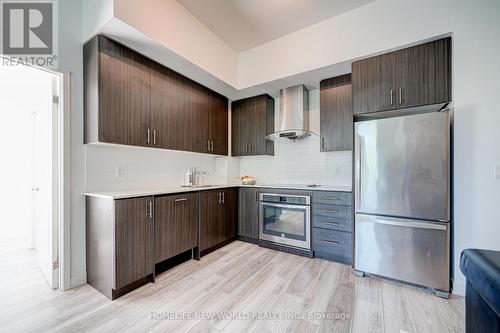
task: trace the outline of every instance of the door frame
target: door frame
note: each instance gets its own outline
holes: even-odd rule
[[[31,67],[45,71],[55,76],[59,83],[59,96],[56,119],[52,119],[52,123],[57,125],[57,143],[51,143],[57,145],[53,152],[58,152],[52,156],[53,162],[53,166],[57,164],[57,175],[52,179],[56,181],[55,188],[53,186],[53,203],[52,201],[53,212],[52,217],[57,220],[53,224],[57,225],[57,235],[56,239],[57,243],[58,279],[57,289],[61,291],[65,291],[71,288],[70,260],[71,254],[70,240],[71,220],[70,210],[71,206],[71,75],[69,71],[58,71],[36,66]],[[51,137],[54,138],[54,130]]]

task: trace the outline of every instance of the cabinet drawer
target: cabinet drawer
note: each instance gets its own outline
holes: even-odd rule
[[[351,206],[352,204],[352,198],[351,193],[345,192],[335,192],[319,191],[315,191],[313,195],[313,204],[331,204]]]
[[[352,219],[348,218],[330,216],[314,215],[313,218],[313,227],[327,229],[343,231],[352,232]]]
[[[336,261],[348,264],[352,264],[352,233],[318,228],[313,228],[313,248],[315,257]]]
[[[351,206],[336,205],[322,204],[317,204],[313,205],[313,214],[315,215],[340,218],[346,219],[350,219],[352,214],[351,209],[352,211]]]

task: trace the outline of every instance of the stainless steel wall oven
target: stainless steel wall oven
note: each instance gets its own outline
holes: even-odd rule
[[[310,250],[311,246],[310,226],[311,220],[311,215],[310,196],[304,195],[291,195],[283,194],[261,193],[259,206],[260,210],[259,214],[260,226],[259,239]]]

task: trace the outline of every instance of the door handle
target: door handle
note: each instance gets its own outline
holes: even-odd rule
[[[147,140],[146,140],[148,144],[150,144],[151,138],[151,130],[148,128],[146,131]]]
[[[213,140],[211,140],[211,141],[211,149],[212,153],[214,150],[213,145],[214,147]]]
[[[401,88],[399,88],[399,104],[402,104],[402,97],[403,89]]]
[[[392,107],[393,103],[393,89],[391,89],[390,92],[390,104]]]
[[[157,130],[155,130],[157,129],[153,130],[153,145],[156,145],[156,136]]]
[[[189,200],[186,198],[188,197],[185,197],[183,198],[175,199],[174,202],[181,202]]]
[[[222,203],[225,203],[225,192],[222,192]]]
[[[218,194],[219,199],[218,200],[218,204],[221,204],[222,202],[222,194],[220,191]]]
[[[321,146],[324,151],[325,148],[325,140],[323,136],[321,139]]]
[[[30,190],[34,191],[39,192],[40,188],[39,190],[39,187],[34,187]]]
[[[207,151],[210,151],[210,140],[207,140]]]
[[[146,204],[147,216],[150,218],[148,219],[152,219],[153,215],[153,212],[152,201],[149,201],[147,205]]]

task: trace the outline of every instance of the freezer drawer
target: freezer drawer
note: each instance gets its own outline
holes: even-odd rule
[[[449,224],[416,220],[391,218],[369,215],[355,214],[355,254],[354,265],[355,269],[361,271],[395,279],[448,292],[450,279],[449,272]]]

